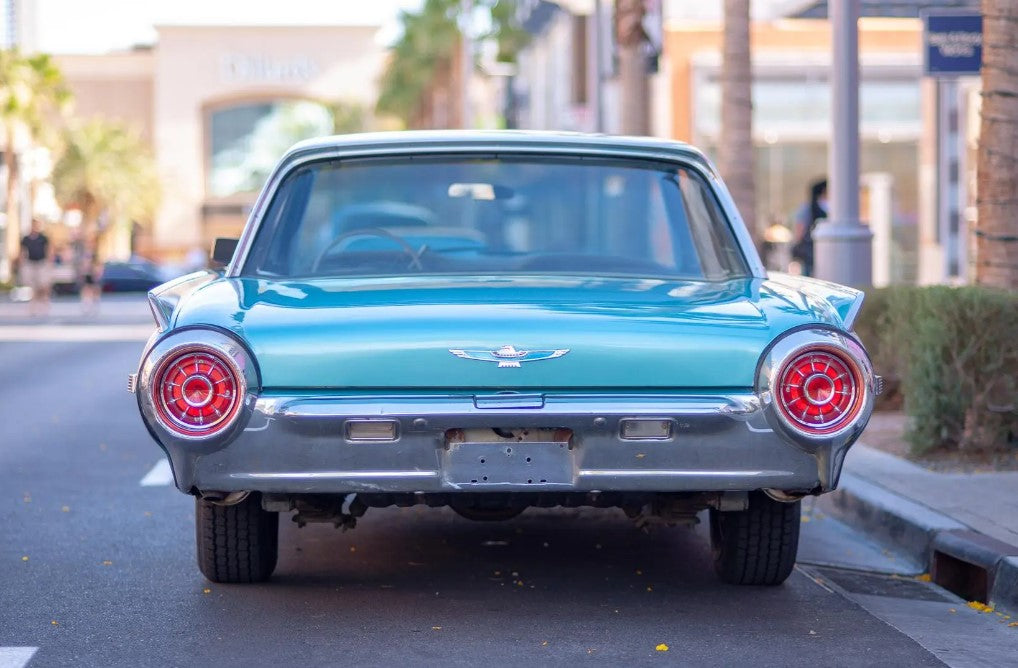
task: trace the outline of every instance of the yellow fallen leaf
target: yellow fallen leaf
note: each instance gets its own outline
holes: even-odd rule
[[[203,594],[207,594],[206,595],[211,593],[211,589],[209,588],[204,588],[203,590]]]
[[[1010,622],[1009,624],[1008,622],[1008,627],[1018,627],[1018,622]]]
[[[664,643],[663,643],[656,645],[655,650],[661,652],[665,652],[669,651],[669,646]]]
[[[542,646],[546,646],[548,645],[548,641],[546,640],[541,643]]]
[[[29,557],[26,555],[21,557],[22,561],[25,562],[29,561]]]
[[[636,455],[636,458],[640,459],[645,458],[646,455],[644,453],[640,453]]]
[[[101,565],[108,566],[112,565],[113,562],[110,560],[104,560]]]
[[[56,620],[52,620],[51,623],[51,625],[56,626],[58,625],[58,622]]]
[[[801,518],[801,522],[806,523],[807,523],[810,521],[810,517],[806,515],[802,515]]]
[[[985,613],[993,612],[994,610],[992,607],[977,601],[972,601],[967,603],[968,607],[980,612]]]
[[[442,628],[442,626],[431,626],[432,630],[441,630]]]
[[[647,592],[652,592],[653,590],[651,586],[648,586],[646,589]]]
[[[932,580],[931,576],[929,573],[925,573],[916,577],[916,580],[923,582],[931,582]]]
[[[61,511],[66,513],[69,512],[70,512],[70,507],[66,505],[65,505],[61,507]]]

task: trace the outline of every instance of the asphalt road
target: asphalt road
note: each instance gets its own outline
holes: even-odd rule
[[[855,571],[819,568],[816,563],[894,571],[894,555],[818,513],[805,527],[810,545],[791,579],[781,588],[750,588],[722,585],[712,574],[704,529],[639,531],[618,511],[531,510],[510,523],[472,523],[440,509],[372,510],[347,534],[321,525],[300,529],[284,518],[279,567],[271,583],[254,586],[214,585],[204,580],[194,564],[192,499],[159,482],[160,453],[141,423],[125,377],[136,363],[142,342],[60,341],[41,335],[34,340],[0,342],[0,668],[30,666],[307,665],[743,665],[941,666],[938,656],[955,665],[973,665],[1016,655],[1018,630],[970,610],[949,595],[905,576],[851,579]]]

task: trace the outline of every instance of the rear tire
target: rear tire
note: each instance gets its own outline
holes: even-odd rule
[[[241,502],[231,505],[218,505],[202,499],[196,498],[196,531],[197,559],[200,570],[207,579],[219,583],[248,583],[265,581],[270,577],[276,565],[278,552],[278,513],[262,510],[260,494],[252,493]]]
[[[775,501],[760,491],[749,494],[749,506],[746,510],[723,512],[710,509],[711,540],[715,571],[722,580],[731,584],[758,585],[779,585],[789,577],[796,559],[800,526],[800,502],[786,503]]]

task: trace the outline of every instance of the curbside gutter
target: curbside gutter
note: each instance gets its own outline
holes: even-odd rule
[[[843,472],[838,490],[821,498],[822,507],[829,513],[864,531],[878,541],[893,546],[931,576],[932,581],[967,600],[984,602],[998,609],[1018,614],[1018,547],[981,534],[952,518],[851,473]]]

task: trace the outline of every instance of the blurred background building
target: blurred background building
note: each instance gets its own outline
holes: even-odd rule
[[[208,246],[213,238],[237,234],[268,171],[286,148],[301,138],[337,132],[390,127],[373,117],[384,69],[394,56],[378,36],[379,25],[158,25],[152,44],[99,54],[54,56],[76,100],[75,114],[121,120],[136,129],[153,150],[163,188],[161,203],[152,223],[138,226],[112,250],[174,260]],[[978,0],[862,0],[859,26],[862,216],[876,234],[875,283],[968,281],[967,226],[973,218],[974,153],[978,130],[979,78],[963,77],[944,87],[923,76],[921,10],[978,9]],[[413,122],[425,127],[495,127],[612,132],[620,131],[620,97],[613,0],[518,0],[512,5],[517,26],[525,35],[511,65],[496,61],[477,26],[454,54],[444,78],[429,85]],[[804,203],[810,182],[825,175],[831,122],[831,37],[827,0],[753,0],[751,7],[753,157],[756,182],[756,210],[742,214],[754,228],[786,239],[794,212]],[[650,133],[693,143],[714,157],[720,133],[722,0],[644,0],[644,23]],[[32,51],[43,27],[32,0],[3,0],[4,43]],[[51,217],[62,215],[45,201],[45,187],[36,209]],[[939,191],[951,187],[955,209],[946,211]],[[396,2],[411,12],[428,6],[428,0]],[[462,71],[464,51],[477,67]],[[785,268],[781,254],[776,254],[774,267]]]
[[[157,44],[131,51],[96,55],[60,55],[56,58],[75,97],[78,114],[103,115],[130,122],[152,144],[164,184],[163,203],[152,228],[135,239],[135,250],[143,254],[180,255],[195,247],[207,248],[214,237],[235,235],[245,221],[256,194],[279,156],[297,140],[335,132],[335,105],[368,108],[374,105],[385,50],[373,41],[379,26],[159,26]]]
[[[859,23],[862,215],[879,235],[874,275],[875,283],[968,281],[962,241],[974,212],[975,149],[979,123],[979,77],[962,77],[950,91],[951,99],[941,99],[936,82],[923,77],[921,10],[979,10],[979,0],[875,1],[861,1],[862,17]],[[743,215],[760,230],[789,225],[794,212],[805,202],[810,182],[825,176],[831,123],[831,33],[825,0],[753,0],[752,7],[753,134],[756,175],[756,211]],[[532,39],[520,53],[508,117],[522,128],[618,132],[618,104],[612,52],[611,2],[592,0],[530,0],[521,4],[523,23]],[[665,1],[647,31],[652,44],[658,24],[661,28],[661,51],[648,56],[652,92],[650,128],[655,135],[690,142],[715,156],[720,129],[720,89],[722,2]],[[941,227],[937,190],[944,185],[935,176],[940,151],[955,154],[960,207],[952,258],[938,231]],[[939,147],[937,116],[947,114],[955,124],[952,147]]]

